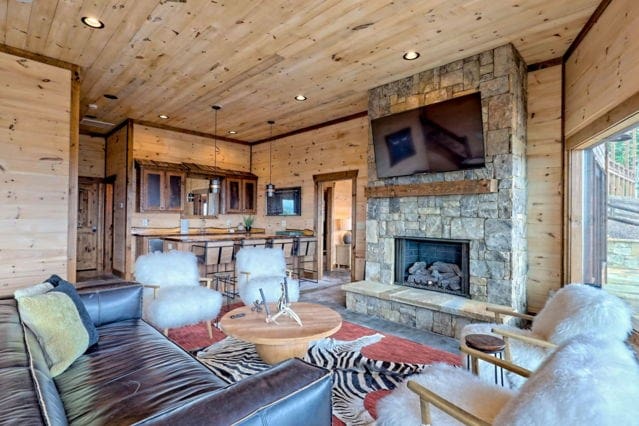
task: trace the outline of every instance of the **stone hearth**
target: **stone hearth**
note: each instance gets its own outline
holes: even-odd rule
[[[520,310],[525,308],[526,256],[526,182],[525,159],[526,131],[526,65],[512,45],[506,45],[373,89],[369,93],[369,115],[372,119],[479,91],[481,95],[486,162],[483,168],[443,173],[426,173],[383,179],[377,178],[373,145],[369,143],[369,186],[373,187],[455,181],[490,179],[497,180],[497,192],[460,195],[437,195],[369,198],[367,204],[366,241],[366,284],[394,285],[396,275],[394,258],[396,237],[410,237],[464,240],[469,242],[469,293],[473,303],[506,305]],[[355,295],[366,296],[367,303],[375,304],[374,295],[347,290],[347,308],[360,311],[363,299]],[[395,297],[413,295],[418,299],[439,300],[441,295],[427,290],[410,290],[400,286],[401,292],[391,292]],[[414,310],[392,298],[387,310],[388,316],[402,318],[401,312]],[[463,321],[459,320],[437,330],[455,331]],[[444,312],[429,302],[415,302],[419,305],[427,304],[432,313]],[[473,316],[462,310],[454,315],[472,320]],[[454,305],[463,304],[464,298],[451,297]],[[413,292],[426,293],[422,297]]]

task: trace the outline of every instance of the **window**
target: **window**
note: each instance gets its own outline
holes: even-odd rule
[[[295,187],[293,188],[288,188],[276,189],[272,197],[267,197],[267,216],[297,216],[301,215],[301,187]]]
[[[633,308],[636,326],[639,325],[639,181],[637,177],[639,146],[639,126],[634,126],[596,141],[585,148],[572,151],[570,156],[571,188],[570,281],[597,285],[625,300]]]

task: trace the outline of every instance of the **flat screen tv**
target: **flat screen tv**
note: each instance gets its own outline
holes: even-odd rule
[[[416,173],[452,171],[483,167],[485,163],[481,101],[480,92],[452,99],[372,120],[371,123],[377,173],[379,178],[411,175]]]

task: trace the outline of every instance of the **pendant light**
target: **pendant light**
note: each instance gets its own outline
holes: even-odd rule
[[[275,186],[271,183],[272,181],[272,166],[271,168],[272,156],[271,149],[273,134],[273,126],[275,123],[272,119],[267,122],[270,126],[270,131],[269,150],[269,182],[266,186],[266,190],[268,198],[269,197],[273,197],[275,189]]]
[[[217,173],[217,118],[218,112],[222,107],[218,105],[213,105],[212,108],[214,111],[214,166]],[[220,182],[219,177],[215,176],[210,183],[210,188],[211,192],[215,194],[219,193],[220,189]]]

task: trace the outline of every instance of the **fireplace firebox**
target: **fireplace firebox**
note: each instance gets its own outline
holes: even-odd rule
[[[446,293],[470,298],[469,283],[469,242],[464,240],[440,239],[409,237],[396,237],[395,242],[395,278],[396,284]]]

